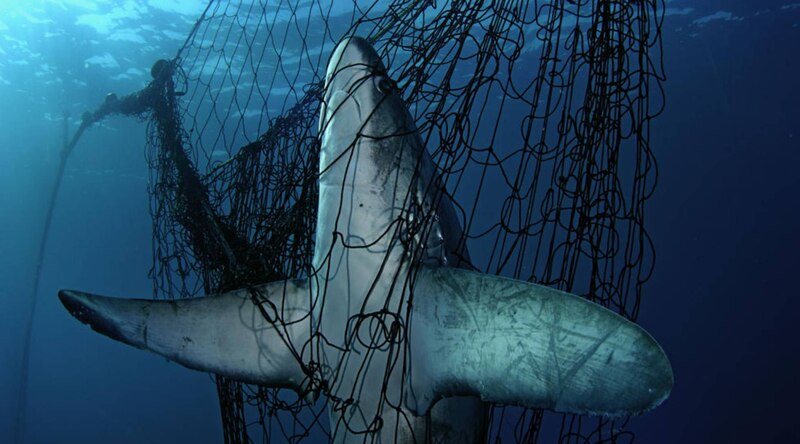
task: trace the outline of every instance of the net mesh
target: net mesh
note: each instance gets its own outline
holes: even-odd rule
[[[149,163],[154,262],[152,275],[157,298],[184,298],[311,274],[318,195],[319,117],[326,63],[336,43],[346,36],[365,36],[375,46],[406,102],[447,192],[453,197],[474,266],[484,272],[518,278],[578,294],[635,321],[645,285],[653,270],[654,250],[645,227],[645,205],[657,182],[656,164],[650,146],[650,124],[663,108],[661,45],[663,1],[576,0],[572,1],[389,1],[322,2],[317,0],[245,1],[211,1],[174,60],[155,63],[151,85],[120,103],[142,102],[129,113],[141,115],[144,101],[149,112],[147,159]],[[307,442],[331,439],[326,406],[340,400],[304,398],[284,390],[243,384],[217,376],[217,384],[226,442]],[[625,421],[545,413],[540,410],[492,406],[487,442],[535,442],[547,432],[563,443],[633,442]],[[312,386],[320,387],[320,374],[311,361],[305,368]],[[542,429],[544,417],[553,430]],[[291,344],[300,353],[305,344]]]

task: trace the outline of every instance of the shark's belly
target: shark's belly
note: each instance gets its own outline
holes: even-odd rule
[[[387,211],[376,212],[375,208],[387,208],[385,195],[380,187],[368,187],[328,186],[323,183],[320,187],[320,201],[318,215],[317,237],[314,260],[315,274],[314,281],[319,293],[324,295],[325,307],[316,307],[315,313],[318,319],[318,324],[326,339],[340,346],[348,340],[345,336],[348,325],[373,312],[389,310],[396,313],[400,307],[401,286],[407,278],[407,260],[404,256],[402,244],[395,238],[401,211],[390,207]]]
[[[378,186],[363,186],[357,187],[327,186],[323,183],[320,187],[319,216],[314,264],[316,271],[314,284],[325,306],[315,307],[317,328],[324,338],[323,353],[323,374],[329,385],[332,428],[337,430],[333,441],[342,443],[364,442],[363,432],[373,431],[377,442],[427,442],[426,436],[438,443],[469,443],[479,441],[483,411],[479,401],[473,397],[445,400],[435,406],[431,417],[417,417],[405,407],[404,394],[406,361],[409,351],[405,340],[410,279],[408,257],[399,238],[399,223],[404,214],[394,197]],[[379,212],[376,208],[390,209]]]
[[[358,275],[364,275],[381,267],[385,268],[387,261],[400,262],[402,257],[402,246],[397,238],[403,216],[403,198],[396,197],[381,186],[328,185],[323,182],[320,187],[314,266],[318,272],[328,273],[329,280],[339,278],[333,273],[340,270],[340,266],[360,262],[360,266],[367,266]]]
[[[388,210],[375,213],[375,208],[387,208],[382,187],[354,187],[321,183],[316,247],[314,261],[316,273],[312,282],[325,305],[315,308],[317,328],[323,338],[323,376],[329,385],[332,428],[338,428],[334,442],[363,441],[363,432],[382,430],[385,434],[397,413],[386,405],[384,396],[398,404],[401,396],[402,364],[391,372],[391,364],[402,358],[402,351],[391,345],[399,339],[390,337],[392,325],[402,325],[402,290],[392,283],[405,281],[407,271],[403,264],[401,246],[393,240],[399,211]]]

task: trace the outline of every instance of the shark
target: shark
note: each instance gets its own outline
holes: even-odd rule
[[[318,216],[312,269],[308,276],[250,286],[221,294],[182,300],[123,299],[70,290],[59,291],[60,300],[72,316],[112,339],[158,354],[191,369],[218,374],[239,381],[293,390],[313,401],[321,392],[327,396],[332,442],[468,443],[485,441],[489,404],[500,403],[577,414],[628,416],[650,411],[669,397],[674,381],[671,364],[662,348],[642,327],[585,298],[533,283],[482,273],[473,268],[452,197],[448,195],[399,90],[373,46],[364,38],[349,36],[336,45],[327,67],[319,123],[320,150]]]

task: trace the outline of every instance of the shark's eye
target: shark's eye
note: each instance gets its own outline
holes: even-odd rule
[[[392,93],[395,89],[394,83],[388,76],[380,75],[375,77],[373,81],[376,88],[382,93],[387,95]]]

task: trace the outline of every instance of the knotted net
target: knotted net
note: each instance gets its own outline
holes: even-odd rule
[[[663,1],[562,0],[538,1],[383,1],[328,2],[310,0],[246,1],[212,0],[174,59],[153,65],[153,82],[144,90],[117,103],[138,99],[147,106],[114,109],[124,114],[143,115],[148,119],[147,159],[149,163],[154,262],[152,276],[157,298],[184,298],[311,274],[318,192],[319,114],[326,63],[336,43],[348,35],[368,37],[395,79],[448,193],[453,197],[474,266],[484,272],[530,281],[578,294],[635,321],[645,285],[653,270],[654,250],[645,227],[645,205],[656,184],[657,170],[650,144],[650,124],[663,108],[661,45]],[[300,397],[284,390],[248,385],[216,376],[226,442],[315,442],[332,437],[326,407],[342,399]],[[542,436],[558,436],[561,443],[633,442],[625,421],[564,415],[514,407],[492,407],[487,442],[535,442]],[[319,373],[312,363],[306,367],[309,380],[319,383]],[[301,354],[305,344],[291,344]]]

